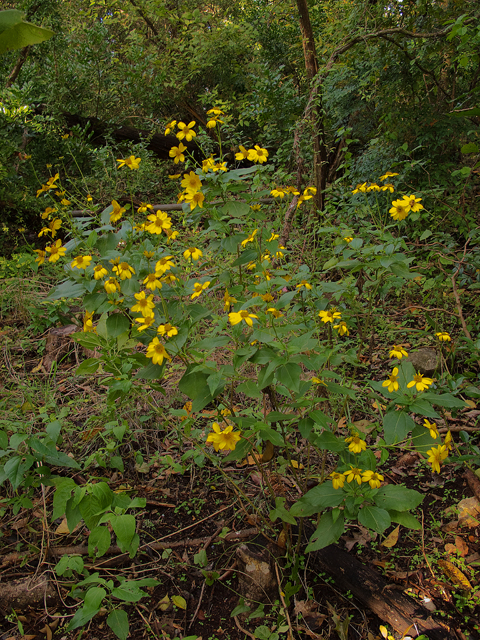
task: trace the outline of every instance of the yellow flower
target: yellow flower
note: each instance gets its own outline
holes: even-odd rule
[[[131,279],[132,274],[135,274],[135,269],[126,262],[121,262],[121,263],[113,267],[113,271],[122,281],[126,279]]]
[[[56,211],[56,209],[52,207],[47,207],[43,213],[41,215],[41,219],[45,219],[49,217],[50,214]]]
[[[176,120],[173,120],[166,125],[165,134],[163,135],[167,135],[171,132],[175,126],[177,122]]]
[[[93,326],[93,321],[92,321],[94,313],[95,312],[90,312],[86,311],[83,321],[83,332],[94,332],[95,330]]]
[[[223,431],[218,423],[214,422],[212,426],[214,433],[209,434],[207,438],[207,442],[212,442],[214,447],[215,451],[222,450],[234,450],[238,441],[241,439],[241,432],[233,432],[233,425],[228,425]]]
[[[63,198],[60,203],[61,205],[66,206],[70,205],[71,203],[70,201],[65,198]]]
[[[366,442],[360,438],[358,434],[352,436],[345,439],[345,443],[349,443],[348,449],[353,453],[358,454],[365,450],[366,450]]]
[[[179,234],[179,232],[175,230],[176,231],[174,231],[170,229],[164,229],[165,232],[167,236],[167,241],[168,245],[169,243],[177,238]]]
[[[237,299],[236,299],[228,294],[228,289],[226,289],[224,296],[224,311],[229,311],[230,307],[237,302]]]
[[[214,170],[215,162],[212,155],[210,157],[202,161],[202,170],[207,174],[210,169]]]
[[[254,149],[248,149],[248,160],[255,162],[261,163],[265,163],[267,160],[269,155],[267,150],[262,148],[258,145],[254,145]]]
[[[165,276],[161,279],[162,281],[163,282],[169,285],[173,285],[178,279],[172,274]]]
[[[249,313],[248,310],[242,310],[238,312],[229,312],[229,320],[230,324],[235,325],[243,321],[250,327],[254,326],[253,325],[253,319],[257,319],[258,317],[257,315]]]
[[[406,195],[408,196],[404,196],[404,200],[407,201],[410,207],[411,211],[416,212],[420,211],[420,210],[424,209],[423,205],[419,203],[422,199],[423,198],[418,198],[414,195]]]
[[[138,213],[145,213],[148,209],[152,209],[153,211],[153,206],[150,204],[142,202],[138,208],[138,210],[137,208]]]
[[[436,438],[440,436],[439,435],[438,429],[436,423],[431,423],[426,419],[424,419],[424,427],[428,429],[431,437],[433,438],[431,439],[438,439]]]
[[[168,175],[168,178],[174,180],[172,179],[177,179],[181,177],[181,174],[175,174],[171,175]]]
[[[344,474],[346,477],[348,483],[350,483],[354,480],[360,485],[362,482],[361,474],[363,473],[361,469],[351,466],[350,470],[345,472]]]
[[[41,187],[37,192],[36,197],[37,197],[42,193],[47,191],[51,189],[57,188],[57,186],[55,183],[59,178],[59,173],[56,173],[55,176],[48,179],[46,184]]]
[[[139,323],[138,331],[142,331],[148,328],[154,323],[155,319],[154,313],[145,317],[143,317],[135,318],[135,321]]]
[[[438,332],[434,334],[439,340],[440,341],[451,341],[451,339],[450,335],[446,332]]]
[[[428,388],[433,383],[433,379],[426,377],[419,373],[417,373],[412,381],[407,384],[407,388],[412,388],[410,387],[416,386],[417,391],[421,392]]]
[[[384,476],[370,470],[365,470],[362,475],[362,482],[368,482],[371,488],[374,489],[381,487],[381,483],[384,479]]]
[[[310,186],[304,190],[303,196],[312,196],[316,195],[317,191],[316,187]],[[291,192],[294,193],[296,192]]]
[[[61,241],[62,240],[58,239],[55,244],[46,247],[45,250],[48,253],[50,253],[50,257],[48,259],[49,262],[54,262],[58,261],[60,257],[65,255],[66,251],[66,248],[61,246]]]
[[[279,310],[278,310],[274,308],[269,308],[268,307],[267,312],[270,313],[277,319],[284,316],[283,315]]]
[[[164,325],[159,325],[157,332],[162,336],[172,337],[178,334],[178,329],[174,326],[169,323],[168,323]]]
[[[367,184],[366,182],[362,184],[357,184],[357,186],[352,192],[352,194],[357,194],[355,193],[361,192],[365,193],[367,189]]]
[[[146,296],[144,290],[139,293],[134,295],[137,302],[131,309],[132,312],[140,312],[144,318],[153,314],[153,310],[155,307],[153,300],[153,294]]]
[[[433,472],[440,473],[440,464],[444,459],[448,457],[448,451],[446,445],[440,445],[427,451],[428,458],[428,462],[431,464]]]
[[[87,194],[86,198],[87,202],[92,202],[93,200],[93,196],[92,198],[91,194]]]
[[[186,202],[189,202],[191,211],[193,210],[198,206],[203,209],[203,204],[205,196],[201,191],[193,192],[187,192],[185,199]]]
[[[213,115],[215,116],[224,115],[224,113],[220,108],[216,107],[214,107],[207,111],[207,115]]]
[[[147,348],[146,357],[151,358],[153,364],[162,364],[165,358],[171,360],[164,346],[156,336],[149,344]]]
[[[399,371],[397,367],[395,367],[392,372],[392,373],[387,380],[382,383],[382,387],[388,387],[388,392],[392,393],[393,392],[398,390],[399,388],[398,377],[398,371]]]
[[[93,257],[89,256],[78,256],[73,260],[71,264],[71,268],[86,269],[89,265]]]
[[[367,192],[376,191],[380,191],[380,186],[374,183],[373,183],[367,187]]]
[[[115,293],[117,290],[120,291],[120,286],[118,282],[115,278],[111,277],[104,283],[104,287],[107,293]]]
[[[389,353],[389,357],[392,358],[402,359],[402,357],[408,357],[408,354],[402,345],[397,345],[395,344]]]
[[[397,200],[392,202],[392,206],[389,212],[394,220],[400,221],[406,218],[411,208],[407,200]]]
[[[453,448],[451,431],[449,430],[445,436],[444,443],[444,445],[448,451],[452,450]]]
[[[154,234],[161,234],[163,230],[171,228],[171,219],[166,213],[158,210],[155,214],[152,214],[146,217],[151,222],[145,228],[149,233]]]
[[[260,296],[264,302],[270,302],[274,300],[274,296],[272,294],[268,293]]]
[[[326,324],[328,323],[332,323],[336,320],[340,320],[341,318],[341,313],[337,311],[335,307],[332,307],[332,308],[326,311],[324,310],[319,312],[319,314],[318,314],[322,321]]]
[[[347,236],[342,239],[348,244],[349,243],[353,240],[353,237],[351,236]]]
[[[180,140],[185,139],[190,142],[195,136],[196,138],[196,134],[193,130],[193,126],[194,127],[196,123],[195,121],[191,121],[188,125],[182,122],[178,122],[178,127],[179,131],[177,132],[176,137]]]
[[[191,192],[197,191],[201,189],[202,185],[201,181],[199,177],[194,171],[190,171],[189,174],[185,173],[182,181],[181,182],[181,186],[185,189]]]
[[[250,209],[254,211],[259,211],[261,209],[261,205],[259,204],[254,204],[256,205],[252,205],[251,204]]]
[[[200,296],[202,292],[206,289],[207,289],[210,284],[210,280],[202,284],[200,283],[195,283],[194,286],[194,291],[191,297],[192,300]]]
[[[93,272],[94,278],[95,280],[99,280],[103,278],[104,276],[108,275],[108,273],[107,269],[100,264],[95,266]]]
[[[338,331],[339,335],[344,336],[342,335],[346,335],[349,336],[350,334],[348,327],[346,323],[347,322],[341,321],[338,325],[334,325],[334,329]]]
[[[381,186],[381,190],[384,191],[389,191],[392,193],[394,192],[395,188],[391,183],[386,183],[386,184]]]
[[[42,250],[36,249],[35,248],[34,252],[37,253],[37,258],[34,260],[40,265],[41,265],[45,262],[46,252]]]
[[[191,259],[196,262],[203,255],[202,251],[196,248],[192,247],[189,247],[183,254],[184,258],[188,260]]]
[[[169,156],[173,158],[176,165],[179,162],[183,162],[185,161],[185,157],[184,153],[187,149],[187,147],[181,143],[180,142],[178,147],[172,147],[169,152]]]
[[[326,386],[326,384],[324,381],[317,377],[312,377],[311,382],[315,384]]]
[[[387,171],[384,175],[380,176],[379,180],[382,181],[386,180],[387,178],[392,177],[399,175],[398,173],[394,173],[390,171]]]
[[[175,266],[171,259],[174,257],[170,255],[165,256],[158,260],[155,266],[155,272],[160,275],[162,275],[173,267]]]
[[[280,198],[284,198],[284,197],[287,192],[284,190],[280,188],[275,188],[277,189],[274,189],[270,192],[273,197],[275,198],[279,197]]]
[[[312,289],[312,285],[307,282],[306,280],[303,280],[298,284],[296,286],[297,289],[302,289],[300,288],[305,287],[306,290],[310,290]]]
[[[139,165],[141,161],[141,158],[136,158],[133,154],[126,159],[117,159],[117,162],[119,162],[118,168],[122,168],[124,166],[128,166],[131,170],[135,170],[139,168]]]
[[[228,171],[227,165],[226,161],[224,162],[218,162],[213,165],[212,169],[214,172],[221,171]]]
[[[253,241],[258,231],[258,229],[255,229],[248,237],[241,242],[241,244],[244,248],[246,245],[246,244]]]
[[[162,284],[158,278],[163,274],[156,272],[155,273],[151,273],[147,275],[147,276],[143,281],[143,283],[147,289],[154,291],[162,288]]]
[[[113,208],[113,210],[110,214],[110,222],[113,223],[118,221],[126,210],[125,208],[120,206],[118,202],[114,200],[112,200],[111,204]]]
[[[239,146],[240,151],[235,154],[235,158],[237,161],[241,161],[247,159],[248,157],[249,152],[244,146],[240,145]]]
[[[334,472],[329,475],[332,479],[333,488],[335,489],[342,488],[344,485],[345,479],[345,475],[342,473],[336,472]]]

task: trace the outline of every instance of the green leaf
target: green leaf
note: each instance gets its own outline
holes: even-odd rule
[[[391,518],[388,511],[368,504],[367,504],[362,508],[361,508],[358,514],[358,519],[361,524],[367,528],[382,534],[391,524]]]
[[[120,313],[114,313],[107,318],[106,323],[107,336],[110,338],[115,338],[119,336],[124,333],[128,332],[130,328],[130,322],[127,317]]]
[[[393,410],[386,413],[383,420],[384,434],[385,440],[388,445],[403,441],[407,435],[413,428],[415,424],[411,417],[404,411],[399,411]]]
[[[253,446],[249,441],[245,439],[241,439],[236,445],[234,450],[231,451],[223,460],[224,462],[228,462],[245,458],[248,454],[252,450]]]
[[[97,358],[88,358],[82,362],[76,370],[75,375],[91,375],[95,373],[98,369],[100,365],[101,361]]]
[[[226,336],[214,336],[216,337],[206,338],[194,344],[192,348],[196,350],[207,350],[209,351],[226,346],[231,341],[230,337]]]
[[[250,379],[235,388],[236,393],[241,393],[245,394],[248,398],[262,398],[263,396],[262,392],[259,390],[257,382]]]
[[[374,498],[374,503],[380,508],[388,510],[394,509],[398,511],[405,511],[416,508],[422,501],[424,497],[418,492],[407,488],[401,485],[389,485],[384,486],[379,489]]]
[[[77,332],[71,335],[71,337],[82,346],[88,349],[93,350],[98,347],[102,345],[101,337],[92,332],[85,333],[83,332]]]
[[[176,596],[172,596],[172,601],[174,605],[183,610],[186,610],[186,601],[182,596],[174,595]]]
[[[19,49],[46,41],[51,38],[55,33],[49,29],[43,28],[27,22],[23,21],[23,12],[13,9],[12,10],[0,11],[0,55],[10,50]]]
[[[299,392],[300,380],[300,376],[302,371],[301,367],[297,364],[290,362],[278,368],[275,373],[277,380],[282,384],[289,390],[291,390],[295,392]]]
[[[324,430],[321,434],[315,435],[310,437],[310,441],[316,446],[323,450],[326,450],[334,452],[339,452],[344,450],[346,445],[345,444],[344,439],[339,438],[329,431]]]
[[[343,491],[339,489],[334,489],[331,481],[327,481],[310,490],[299,500],[291,507],[290,512],[293,516],[299,516],[303,517],[312,515],[320,512],[329,507],[334,507],[338,506],[343,502],[345,495]]]
[[[461,147],[461,153],[464,154],[478,153],[479,149],[479,147],[476,143],[470,142]]]
[[[48,301],[56,300],[62,298],[76,298],[81,296],[86,290],[85,286],[81,283],[77,283],[72,280],[66,280],[50,292],[46,299]]]
[[[122,550],[126,550],[131,543],[135,533],[136,524],[134,516],[129,514],[111,516],[110,521],[111,525],[117,537],[117,542]]]
[[[96,615],[101,608],[101,604],[106,594],[106,590],[100,587],[91,587],[86,593],[83,607],[76,611],[74,616],[65,630],[70,631],[84,625]]]
[[[424,396],[415,398],[414,402],[410,404],[408,408],[410,412],[417,413],[426,417],[436,418],[440,418],[440,415],[436,412],[432,406],[432,404],[425,399]]]
[[[144,597],[149,595],[146,592],[139,588],[139,586],[136,581],[123,581],[120,586],[112,590],[112,596],[126,602],[137,602]]]
[[[248,249],[250,250],[243,251],[237,259],[232,263],[232,267],[240,266],[247,263],[256,261],[259,258],[257,249]]]
[[[222,214],[230,216],[236,218],[244,216],[250,213],[251,209],[249,204],[244,202],[232,200],[223,206],[221,209]]]
[[[255,429],[261,437],[263,441],[270,441],[273,445],[282,447],[286,445],[281,434],[277,431],[269,427],[265,424],[260,422],[255,425]]]
[[[437,394],[433,392],[424,391],[422,395],[423,399],[428,401],[435,405],[447,408],[464,408],[468,405],[462,400],[457,398],[451,394],[447,393],[443,394]]]
[[[111,536],[107,526],[96,526],[90,533],[88,540],[88,552],[90,557],[95,557],[97,558],[102,556],[109,550],[111,543]]]
[[[331,511],[321,516],[317,529],[311,537],[310,542],[306,549],[306,553],[313,551],[322,549],[338,541],[338,540],[344,531],[344,515],[342,511],[334,523],[332,513]]]
[[[294,517],[286,510],[284,505],[287,498],[277,497],[275,499],[276,508],[269,512],[269,516],[272,522],[274,522],[279,518],[284,522],[291,524],[296,525],[296,521]]]
[[[432,438],[428,429],[420,425],[416,425],[412,431],[412,442],[416,450],[424,455],[425,455],[428,450],[441,444],[441,440]]]
[[[406,511],[398,511],[389,509],[389,513],[392,521],[413,530],[421,530],[422,526],[421,524],[413,515]]]
[[[178,384],[180,391],[190,398],[192,401],[192,411],[196,412],[202,409],[211,402],[212,398],[207,381],[208,375],[199,371],[190,371],[191,368],[187,368],[187,370],[181,379]]]
[[[107,620],[108,625],[120,640],[126,640],[128,636],[129,632],[129,627],[128,616],[126,612],[120,609],[115,609],[108,615]]]

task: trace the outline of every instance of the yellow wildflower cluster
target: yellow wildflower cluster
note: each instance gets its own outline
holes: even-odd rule
[[[383,480],[384,480],[384,476],[376,472],[369,470],[362,471],[362,470],[351,465],[349,470],[342,473],[336,471],[330,474],[330,475],[334,489],[343,488],[345,482],[350,483],[354,481],[359,485],[363,483],[368,483],[373,490],[380,487]]]
[[[193,170],[188,173],[185,173],[180,185],[184,188],[184,191],[179,195],[178,202],[188,202],[190,205],[190,210],[194,209],[198,206],[203,209],[204,195],[201,190],[202,183],[198,175]]]
[[[394,220],[400,221],[406,218],[411,210],[413,212],[417,212],[425,208],[420,203],[422,199],[418,198],[414,195],[405,196],[401,199],[396,200],[392,202],[392,206],[389,212]]]
[[[254,145],[254,148],[248,149],[241,145],[239,145],[239,151],[234,155],[237,161],[247,160],[247,159],[255,163],[263,164],[267,161],[269,153],[266,149],[262,148],[258,145]]]

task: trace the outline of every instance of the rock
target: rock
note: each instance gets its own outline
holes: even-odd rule
[[[424,375],[433,375],[440,363],[436,350],[429,348],[422,348],[414,352],[411,352],[406,360],[412,364],[416,371],[417,371]]]

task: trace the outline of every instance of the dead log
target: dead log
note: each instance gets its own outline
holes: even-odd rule
[[[30,577],[26,579],[17,580],[6,583],[0,583],[0,609],[5,615],[13,609],[24,611],[27,607],[36,608],[43,608],[45,602],[52,605],[58,598],[57,592],[46,576],[43,575],[38,577]]]
[[[380,575],[373,567],[363,565],[358,559],[335,545],[331,545],[323,549],[312,553],[312,559],[316,568],[329,574],[334,578],[336,588],[344,592],[350,591],[361,604],[367,607],[385,623],[391,626],[396,632],[415,638],[424,633],[431,640],[460,640],[461,636],[453,629],[444,623],[433,618],[428,610],[415,601],[400,593],[385,580]]]

